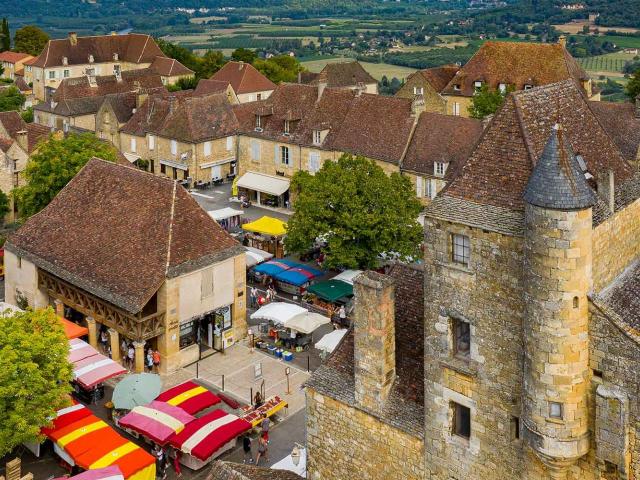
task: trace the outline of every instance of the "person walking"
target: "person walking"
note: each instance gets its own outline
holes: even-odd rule
[[[268,448],[266,440],[262,437],[262,436],[258,438],[258,451],[255,463],[256,465],[257,466],[261,457],[265,457],[264,458],[268,463]]]
[[[253,463],[252,451],[251,444],[251,439],[249,435],[245,434],[243,437],[243,446],[244,456],[243,463]]]
[[[341,305],[338,311],[339,321],[341,326],[345,326],[346,324],[346,310],[344,305]]]
[[[156,463],[156,478],[163,479],[164,469],[164,452],[159,445],[155,444],[152,451],[152,455],[154,456]]]
[[[131,369],[132,371],[135,365],[135,351],[134,347],[132,343],[130,343],[128,347],[128,352],[127,354],[129,366],[130,371]]]
[[[171,457],[173,461],[173,465],[174,469],[178,479],[182,477],[180,460],[182,454],[181,450],[177,449],[178,448],[174,448],[172,449],[171,450]]]
[[[251,307],[256,309],[257,305],[258,291],[256,287],[252,286],[250,290],[250,299]]]
[[[105,354],[107,353],[107,347],[109,339],[108,336],[107,330],[103,327],[100,332],[100,342],[102,349]]]
[[[269,439],[270,421],[266,413],[263,413],[263,419],[261,422],[261,434],[262,438],[266,441],[267,445],[269,443]]]
[[[127,353],[128,351],[127,342],[125,338],[123,338],[121,343],[120,346],[120,354],[125,368],[128,368],[128,357]]]
[[[257,391],[254,398],[254,408],[256,409],[263,405],[263,401],[262,396],[260,391]]]
[[[146,359],[146,366],[149,373],[152,372],[154,363],[153,362],[153,356],[152,351],[150,348],[147,352]]]
[[[157,349],[155,350],[154,350],[152,354],[153,358],[153,366],[156,373],[159,373],[159,368],[161,357],[160,358],[160,353]]]

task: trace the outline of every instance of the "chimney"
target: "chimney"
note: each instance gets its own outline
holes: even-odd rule
[[[558,40],[558,44],[560,45],[564,48],[566,48],[566,36],[561,34]]]
[[[76,46],[77,44],[77,33],[75,32],[69,32],[68,38],[69,38],[70,43],[72,46]]]
[[[421,93],[414,96],[411,106],[411,116],[415,119],[419,118],[420,114],[426,111],[424,97]]]
[[[355,296],[354,344],[355,399],[357,403],[366,410],[377,412],[382,411],[396,376],[395,359],[395,286],[392,278],[370,270],[356,277],[354,284]]]
[[[111,36],[115,36],[118,34],[114,31],[111,31],[110,34]]]
[[[26,152],[28,152],[28,131],[26,130],[21,130],[17,132],[16,133],[16,137],[15,139],[19,146]]]
[[[239,70],[242,70],[244,67],[244,61],[239,61],[239,67],[238,65]]]
[[[614,173],[610,168],[609,170],[598,175],[597,180],[597,192],[600,197],[605,201],[611,213],[614,213],[615,209],[615,190]]]
[[[318,82],[317,86],[318,90],[318,95],[317,99],[320,100],[327,86],[327,82],[323,79],[322,79]]]

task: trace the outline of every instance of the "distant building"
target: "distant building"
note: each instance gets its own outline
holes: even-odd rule
[[[396,97],[409,98],[413,98],[419,94],[423,97],[425,105],[425,111],[446,114],[446,99],[440,94],[460,68],[458,65],[446,65],[439,67],[431,68],[417,71],[408,76],[405,83],[395,95]]]
[[[304,72],[300,72],[298,81],[301,83],[315,86],[320,85],[330,88],[345,88],[359,90],[361,93],[378,94],[378,83],[362,66],[359,62],[355,61],[346,62],[327,63],[320,73]]]
[[[230,103],[235,104],[239,103],[239,100],[231,84],[227,82],[209,79],[200,79],[193,93],[198,96],[203,95],[225,93]]]
[[[172,85],[178,82],[179,80],[184,79],[194,78],[195,72],[191,70],[175,59],[162,56],[157,56],[152,62],[149,68],[152,72],[160,76],[164,85]]]
[[[243,103],[267,99],[277,86],[250,64],[243,62],[230,61],[223,66],[220,70],[213,75],[210,79],[227,83],[231,85],[240,103]]]
[[[113,359],[118,361],[123,353],[120,346],[123,339],[134,343],[136,358],[135,371],[143,371],[145,345],[161,352],[161,373],[168,373],[199,359],[200,338],[214,348],[226,348],[246,336],[245,273],[245,256],[243,248],[218,225],[177,182],[149,174],[133,167],[123,166],[93,158],[45,208],[31,218],[5,242],[5,298],[8,303],[16,304],[16,297],[23,297],[33,309],[53,305],[61,315],[66,308],[76,318],[82,318],[89,331],[89,342],[96,348],[98,331],[108,327]]]
[[[28,54],[9,51],[5,51],[0,53],[0,67],[2,67],[3,71],[0,78],[15,80],[16,76],[16,73],[20,73],[24,67],[24,63],[29,60],[35,58]]]

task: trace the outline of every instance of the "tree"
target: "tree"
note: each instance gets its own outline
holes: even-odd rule
[[[34,119],[33,107],[29,107],[20,113],[23,120],[27,123],[33,123]]]
[[[292,187],[298,196],[294,203],[294,214],[290,217],[285,241],[287,250],[300,253],[306,251],[320,238],[324,243],[322,250],[325,255],[325,263],[328,267],[371,268],[377,265],[381,254],[397,255],[401,257],[414,257],[418,255],[423,230],[417,222],[421,207],[408,178],[397,173],[387,176],[384,171],[371,160],[345,154],[336,162],[326,161],[321,169],[313,176],[306,172],[298,172],[294,175]]]
[[[57,410],[69,405],[70,382],[72,378],[72,368],[68,360],[68,344],[63,327],[52,308],[42,310],[0,314],[0,456],[3,456],[22,443],[39,439],[41,427],[46,426]]]
[[[0,52],[6,51],[10,50],[11,46],[11,40],[9,26],[7,19],[3,17],[2,24],[0,30]]]
[[[0,112],[19,110],[21,109],[25,101],[25,96],[20,92],[18,88],[14,86],[10,86],[10,87],[0,90]]]
[[[208,50],[198,62],[198,67],[195,69],[197,78],[209,78],[223,67],[226,62],[222,53],[219,51]]]
[[[638,69],[629,80],[626,87],[626,91],[627,95],[632,101],[636,99],[640,93],[640,69]]]
[[[26,218],[42,210],[91,158],[95,156],[109,161],[115,161],[118,154],[116,149],[112,145],[100,140],[91,133],[73,134],[63,138],[53,136],[40,146],[27,164],[25,171],[25,177],[27,184],[14,190],[15,198],[17,202],[20,216]]]
[[[478,119],[483,119],[490,115],[492,115],[497,111],[504,101],[507,92],[503,93],[498,90],[490,90],[488,86],[485,84],[476,92],[472,98],[472,102],[469,108],[470,117]]]
[[[14,51],[25,53],[35,56],[39,55],[47,44],[49,37],[47,33],[35,26],[28,25],[16,30],[14,37]]]
[[[2,219],[9,213],[10,209],[10,205],[8,196],[2,191],[0,189],[0,219]]]
[[[281,55],[279,56],[275,56],[266,60],[257,59],[254,63],[255,68],[262,73],[274,83],[287,82],[297,82],[298,73],[303,71],[304,69],[297,59],[288,55]]]
[[[250,49],[242,48],[238,48],[233,51],[231,56],[233,60],[252,64],[258,57],[256,53]]]

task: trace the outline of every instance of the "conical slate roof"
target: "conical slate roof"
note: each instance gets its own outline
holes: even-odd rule
[[[528,181],[524,194],[524,200],[528,203],[539,207],[562,210],[571,210],[588,208],[594,205],[596,201],[595,194],[586,181],[584,174],[569,144],[563,137],[563,131],[560,125],[556,124],[553,128],[552,133]]]

